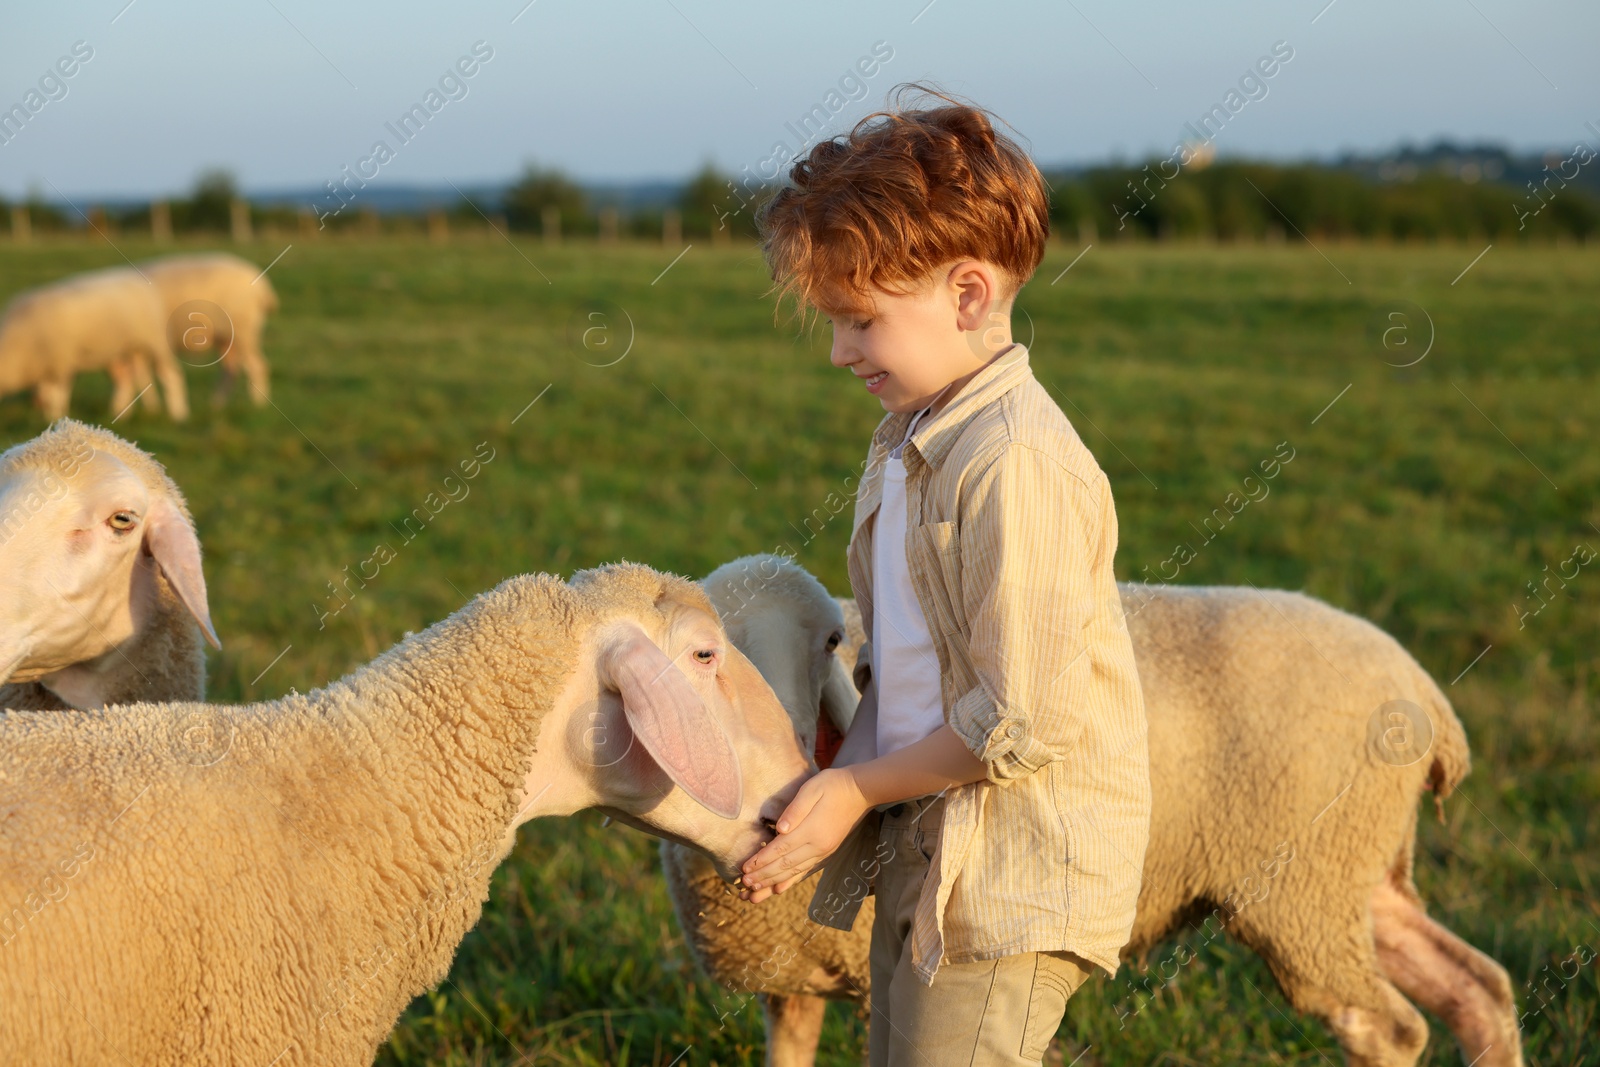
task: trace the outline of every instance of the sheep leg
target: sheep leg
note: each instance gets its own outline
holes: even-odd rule
[[[213,408],[219,409],[225,406],[226,401],[239,377],[240,363],[239,341],[230,324],[218,324],[217,333],[210,338],[211,347],[219,354],[216,361],[220,373],[211,398]]]
[[[113,388],[110,405],[113,421],[133,403],[137,397],[134,383],[135,373],[132,361],[118,360],[111,363],[106,369],[111,380]]]
[[[1523,1061],[1512,986],[1506,971],[1491,959],[1428,917],[1412,896],[1386,880],[1372,891],[1371,906],[1379,965],[1386,976],[1410,998],[1445,1022],[1456,1038],[1464,1061],[1483,1067],[1521,1067]]]
[[[1377,1009],[1346,1004],[1323,1018],[1340,1042],[1350,1067],[1414,1067],[1426,1046],[1428,1035],[1427,1022],[1411,1003],[1390,983],[1374,974],[1374,988],[1383,1005]]]
[[[37,383],[35,387],[35,401],[47,419],[53,421],[66,416],[70,408],[70,400],[73,383],[71,375],[61,378],[46,379]]]
[[[107,371],[114,386],[110,406],[113,419],[117,418],[133,404],[141,399],[146,410],[157,411],[160,407],[160,399],[156,392],[151,389],[152,381],[147,362],[141,352],[133,352],[108,364]]]
[[[148,362],[141,353],[131,359],[132,385],[140,397],[146,410],[153,412],[160,411],[161,401],[157,392],[151,388],[153,381]]]
[[[810,1067],[814,1064],[825,1016],[826,1002],[823,998],[807,995],[788,995],[763,992],[760,996],[766,1025],[767,1047],[765,1062],[768,1067]]]
[[[1319,901],[1296,896],[1297,914],[1275,915],[1270,903],[1260,909],[1247,909],[1238,916],[1235,935],[1265,960],[1295,1010],[1320,1018],[1338,1039],[1349,1067],[1414,1067],[1427,1044],[1428,1030],[1425,1019],[1380,972],[1375,949],[1371,942],[1365,901]],[[1319,915],[1321,928],[1332,936],[1308,941],[1304,915]]]
[[[182,369],[171,350],[164,345],[151,353],[155,376],[159,380],[169,415],[177,422],[186,421],[189,415],[186,383]]]
[[[260,344],[259,337],[239,337],[237,357],[246,377],[252,401],[258,407],[267,405],[270,396],[268,368]]]

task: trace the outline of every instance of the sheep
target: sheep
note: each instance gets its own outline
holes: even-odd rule
[[[531,818],[598,808],[620,821],[703,849],[724,879],[771,837],[771,823],[812,769],[770,687],[727,639],[703,591],[688,580],[625,562],[579,573],[568,584],[549,574],[514,577],[323,690],[242,706],[146,703],[91,711],[0,712],[0,970],[0,1061],[7,1063],[366,1065],[409,1000],[445,977],[456,946],[480,915],[494,868],[513,847],[515,827]],[[198,757],[186,741],[199,723],[213,740]]]
[[[247,380],[250,397],[256,406],[265,406],[270,400],[269,375],[261,340],[267,316],[279,307],[278,298],[264,271],[244,259],[230,254],[173,255],[144,262],[139,268],[153,281],[162,301],[173,350],[190,355],[210,347],[224,371],[213,399],[220,405],[242,371]],[[147,372],[139,365],[133,369],[141,385]]]
[[[153,366],[162,388],[169,414],[177,422],[188,418],[187,392],[182,372],[166,339],[166,315],[153,283],[133,269],[124,266],[86,273],[21,293],[11,300],[0,323],[0,395],[31,388],[46,417],[53,420],[68,414],[74,375],[85,370],[108,369],[114,384],[111,411],[120,415],[135,399],[131,366]]]
[[[204,642],[220,647],[211,619],[198,539],[184,497],[157,459],[108,431],[65,418],[40,435],[0,454],[0,598],[9,608],[0,625],[0,708],[96,707],[126,702],[200,700],[205,692]]]
[[[1300,593],[1251,588],[1119,585],[1147,705],[1153,798],[1151,834],[1134,928],[1122,959],[1141,959],[1179,928],[1199,922],[1210,936],[1224,928],[1263,958],[1293,1006],[1326,1022],[1352,1064],[1379,1067],[1415,1064],[1427,1040],[1427,1026],[1408,998],[1441,1017],[1453,1032],[1466,1060],[1482,1067],[1511,1067],[1522,1063],[1511,983],[1503,967],[1427,917],[1412,878],[1417,798],[1427,789],[1442,801],[1470,770],[1465,732],[1439,687],[1397,642],[1367,622]],[[692,859],[668,865],[668,885],[694,953],[710,975],[731,988],[763,993],[769,1036],[768,1063],[786,1066],[813,1063],[826,998],[867,1002],[871,898],[848,933],[806,922],[815,876],[761,905],[751,905],[709,881]],[[728,583],[707,583],[718,610],[735,609],[727,629],[736,646],[747,639],[752,660],[771,678],[803,737],[818,711],[817,689],[835,667],[817,665],[812,650],[836,632],[837,621],[797,565],[774,557],[752,557],[729,566],[777,576],[731,598]],[[1145,982],[1171,980],[1187,962],[1182,947]],[[805,686],[794,682],[801,659],[811,664]],[[865,661],[854,670],[858,686],[870,670]]]
[[[763,905],[750,905],[731,892],[705,857],[675,842],[664,841],[660,849],[667,887],[686,940],[705,972],[735,991],[760,994],[769,1036],[769,1064],[810,1063],[820,1036],[825,999],[865,999],[866,982],[856,977],[868,973],[867,938],[807,923],[802,895],[810,881]],[[757,664],[780,698],[803,748],[827,766],[854,714],[858,694],[849,677],[863,638],[854,602],[835,602],[811,574],[777,556],[748,556],[724,565],[701,581],[734,644]]]

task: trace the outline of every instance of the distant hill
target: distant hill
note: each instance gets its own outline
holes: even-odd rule
[[[374,183],[361,190],[359,200],[382,214],[414,214],[437,208],[448,210],[457,206],[463,193],[483,208],[499,204],[510,182],[461,184],[459,191],[450,185],[387,185]],[[592,206],[615,206],[624,211],[669,206],[676,203],[688,180],[655,179],[635,182],[580,182]],[[297,206],[328,203],[326,190],[319,188],[247,191],[248,197],[257,204]]]
[[[1576,143],[1561,148],[1518,156],[1501,146],[1491,144],[1459,145],[1445,139],[1423,148],[1406,143],[1394,149],[1378,153],[1347,152],[1332,158],[1295,160],[1258,160],[1282,166],[1297,163],[1353,173],[1378,184],[1404,184],[1431,174],[1454,178],[1472,184],[1480,181],[1497,182],[1525,190],[1528,182],[1543,180],[1547,164],[1553,172],[1572,155]],[[1600,195],[1600,157],[1577,169],[1577,175],[1568,179],[1568,184]],[[1040,168],[1050,177],[1069,179],[1114,165],[1105,162],[1069,166]],[[1592,152],[1600,152],[1600,129],[1595,129],[1584,139]],[[1219,157],[1231,162],[1257,162],[1247,157]],[[1566,164],[1567,173],[1572,174],[1573,164]]]
[[[459,183],[459,190],[449,184],[431,185],[397,185],[374,182],[360,190],[360,204],[373,207],[381,214],[419,214],[435,208],[450,210],[459,205],[463,193],[486,210],[499,204],[510,182],[485,182]],[[676,204],[688,180],[656,179],[630,182],[580,182],[592,206],[615,206],[625,211],[655,209]],[[302,188],[244,189],[245,198],[261,207],[282,206],[295,208],[328,204],[328,194],[324,188],[307,186]],[[94,204],[116,211],[147,206],[151,197],[106,196],[102,197],[74,197],[75,202]],[[66,208],[66,204],[45,196],[40,202]]]
[[[1443,139],[1425,148],[1406,144],[1381,153],[1346,153],[1330,158],[1301,160],[1303,164],[1350,172],[1380,184],[1411,182],[1426,174],[1441,174],[1468,182],[1491,181],[1526,189],[1526,182],[1541,180],[1547,163],[1554,169],[1572,154],[1572,146],[1520,156],[1494,144],[1461,145]],[[690,179],[657,178],[648,180],[599,182],[578,180],[593,206],[615,206],[623,210],[656,209],[676,204]],[[361,191],[360,200],[383,214],[414,214],[434,208],[450,209],[458,205],[461,193],[447,183],[396,185],[374,182]],[[246,189],[247,198],[260,205],[302,206],[325,202],[326,190],[308,185],[302,188]],[[461,183],[459,189],[481,205],[497,204],[511,181]],[[1600,158],[1579,168],[1568,184],[1600,194]],[[1041,165],[1048,178],[1069,178],[1113,166],[1109,162],[1073,165]],[[77,198],[113,209],[148,203],[148,197],[107,196]],[[1600,152],[1600,130],[1595,130],[1589,144]],[[1292,164],[1293,160],[1260,160],[1281,165]]]
[[[1501,146],[1439,140],[1423,148],[1407,143],[1381,153],[1348,152],[1325,159],[1272,160],[1202,154],[1175,174],[1173,158],[1041,168],[1052,187],[1051,219],[1067,233],[1111,235],[1128,229],[1150,237],[1272,237],[1286,225],[1296,231],[1398,239],[1511,235],[1589,239],[1600,234],[1600,127],[1589,125],[1593,140],[1541,153],[1516,154]],[[712,234],[726,227],[754,237],[751,209],[762,197],[757,189],[734,190],[729,177],[712,168],[683,179],[581,181],[552,170],[521,178],[514,204],[506,201],[513,182],[414,184],[369,183],[356,194],[357,211],[329,213],[335,227],[358,225],[360,216],[371,210],[403,226],[435,209],[477,226],[479,213],[505,216],[516,231],[538,230],[547,199],[560,193],[563,233],[596,234],[600,207],[620,208],[624,233],[661,232],[663,208],[674,207],[683,234]],[[228,229],[229,201],[238,195],[232,176],[219,171],[199,183],[193,196],[170,198],[171,226],[182,231]],[[325,187],[243,190],[258,223],[289,226],[306,208],[319,214],[338,205]],[[79,197],[91,213],[99,209],[114,227],[146,228],[152,224],[148,199]],[[81,229],[85,222],[76,205],[32,200],[32,226],[43,231]],[[205,193],[205,181],[222,184]]]
[[[1553,173],[1573,154],[1574,144],[1535,155],[1516,156],[1495,145],[1459,146],[1449,141],[1440,141],[1429,147],[1419,148],[1408,145],[1382,155],[1345,154],[1330,165],[1335,168],[1351,171],[1378,182],[1410,182],[1427,173],[1438,173],[1470,182],[1481,180],[1496,181],[1522,189],[1531,181],[1536,183],[1547,176],[1546,165]],[[1578,167],[1576,175],[1567,180],[1572,186],[1600,194],[1600,158]],[[1600,151],[1600,131],[1589,143],[1590,151]],[[1570,175],[1575,164],[1569,162],[1565,169]]]

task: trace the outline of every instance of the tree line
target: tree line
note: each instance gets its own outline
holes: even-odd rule
[[[1600,195],[1570,179],[1590,160],[1572,157],[1526,175],[1522,185],[1414,167],[1406,180],[1380,180],[1352,168],[1308,163],[1155,160],[1141,165],[1103,165],[1070,172],[1047,173],[1052,227],[1063,240],[1271,240],[1281,238],[1385,240],[1587,240],[1600,231]],[[377,212],[369,206],[326,221],[331,230],[420,230],[423,226],[494,227],[549,236],[552,221],[561,236],[701,239],[756,238],[755,210],[776,187],[735,189],[733,177],[706,164],[672,198],[652,204],[625,206],[592,191],[559,169],[531,165],[500,193],[409,212]],[[91,224],[119,230],[147,229],[158,211],[159,225],[184,234],[237,232],[238,213],[245,210],[255,226],[306,227],[310,212],[292,203],[245,203],[231,174],[214,170],[201,174],[189,195],[154,204],[90,209]],[[64,231],[84,225],[74,209],[32,198],[22,204],[35,231]],[[11,204],[0,198],[0,219],[17,220]]]

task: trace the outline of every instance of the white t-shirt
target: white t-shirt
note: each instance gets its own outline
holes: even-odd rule
[[[904,440],[890,451],[884,472],[873,546],[873,637],[872,666],[877,692],[877,755],[882,756],[927,737],[944,724],[938,659],[921,606],[910,580],[906,551],[907,522],[906,469],[901,455],[907,441],[927,413],[926,408],[912,420]]]

